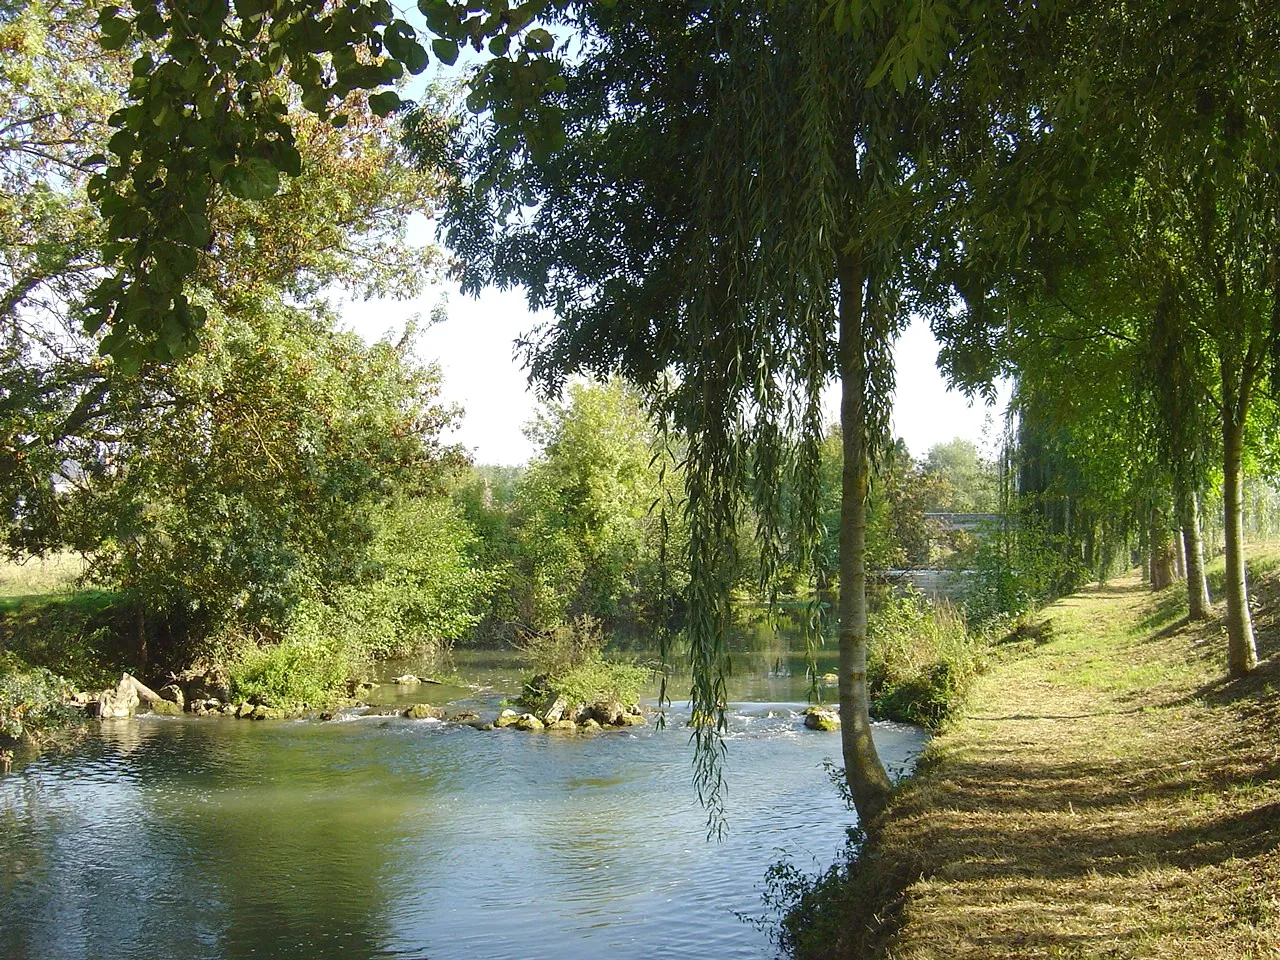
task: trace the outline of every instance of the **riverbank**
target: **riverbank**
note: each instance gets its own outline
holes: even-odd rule
[[[1246,680],[1226,682],[1223,623],[1186,624],[1178,589],[1153,596],[1134,576],[1066,598],[1043,611],[1041,636],[1012,644],[973,688],[966,711],[932,745],[892,806],[878,835],[855,864],[834,869],[795,915],[801,956],[904,960],[1078,957],[1280,958],[1280,581],[1274,573],[1279,555],[1254,560],[1260,668]]]

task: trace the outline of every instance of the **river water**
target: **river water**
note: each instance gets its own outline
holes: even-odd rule
[[[0,779],[0,956],[9,960],[68,958],[414,958],[418,960],[527,960],[569,957],[762,958],[774,955],[769,933],[743,918],[772,916],[760,895],[767,866],[784,856],[810,870],[830,864],[854,820],[824,771],[824,760],[839,761],[839,736],[803,730],[799,719],[806,688],[799,654],[777,639],[750,645],[736,657],[726,769],[728,830],[722,842],[706,841],[706,818],[692,787],[686,713],[675,703],[665,730],[651,725],[590,735],[484,731],[432,721],[351,717],[329,722],[144,717],[107,723],[68,752],[23,761]],[[490,711],[518,690],[518,670],[505,654],[468,654],[456,666],[466,686],[381,687],[375,700],[467,705]],[[923,744],[923,734],[908,726],[878,724],[877,743],[890,769],[904,771]],[[406,666],[387,665],[386,677]]]

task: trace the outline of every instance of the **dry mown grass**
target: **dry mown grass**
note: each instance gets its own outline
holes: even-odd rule
[[[1053,622],[1052,639],[1004,660],[978,682],[965,717],[936,741],[919,774],[904,790],[844,892],[837,955],[912,960],[1027,958],[1280,958],[1280,605],[1280,582],[1260,583],[1259,653],[1269,659],[1246,681],[1224,682],[1225,642],[1221,624],[1184,625],[1174,595],[1153,598],[1134,578],[1063,600],[1044,612]]]

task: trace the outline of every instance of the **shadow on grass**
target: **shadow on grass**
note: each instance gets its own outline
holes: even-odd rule
[[[1086,916],[1102,917],[1114,956],[1205,956],[1185,949],[1199,937],[1217,957],[1257,954],[1233,949],[1233,936],[1250,945],[1271,936],[1277,922],[1271,898],[1280,875],[1280,579],[1257,578],[1257,638],[1262,664],[1246,679],[1191,680],[1226,671],[1225,640],[1222,622],[1187,623],[1184,595],[1171,590],[1143,611],[1142,635],[1118,645],[1116,655],[1171,668],[1155,686],[1134,690],[1146,703],[1087,712],[1023,711],[1000,716],[969,715],[969,721],[1015,721],[992,729],[973,728],[953,749],[929,756],[895,801],[880,833],[838,880],[818,885],[803,906],[813,918],[803,957],[879,958],[891,947],[918,956],[997,957],[1102,956]],[[1093,597],[1131,597],[1145,588],[1132,583],[1087,591]],[[1163,923],[1162,946],[1153,949],[1151,918]]]

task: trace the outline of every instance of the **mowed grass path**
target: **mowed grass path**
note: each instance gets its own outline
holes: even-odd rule
[[[1275,580],[1259,582],[1261,655],[1271,658],[1247,681],[1226,683],[1223,624],[1184,625],[1177,591],[1154,597],[1133,576],[1065,599],[1044,610],[1045,636],[1005,655],[979,681],[965,715],[936,740],[917,777],[902,791],[865,862],[857,885],[878,902],[869,939],[853,935],[840,953],[905,960],[1027,958],[1280,958],[1280,667]],[[869,910],[852,905],[855,926],[866,928]]]

